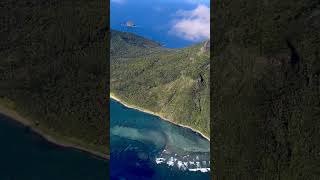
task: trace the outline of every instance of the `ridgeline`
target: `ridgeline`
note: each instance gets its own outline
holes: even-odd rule
[[[210,105],[209,89],[210,55],[207,49],[208,43],[202,43],[190,47],[179,49],[169,49],[161,47],[160,44],[131,33],[117,31],[113,30],[111,33],[111,72],[110,89],[111,93],[121,100],[127,103],[155,113],[175,123],[187,126],[199,131],[208,137],[210,133],[210,120],[209,103]]]

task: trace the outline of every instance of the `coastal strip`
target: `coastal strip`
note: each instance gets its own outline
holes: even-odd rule
[[[22,116],[17,112],[4,106],[0,105],[0,113],[12,119],[25,126],[30,128],[31,130],[39,135],[49,142],[59,146],[62,147],[74,149],[76,150],[90,154],[99,158],[106,159],[110,159],[110,156],[106,154],[93,150],[87,148],[77,144],[57,139],[47,133],[46,133],[40,129],[35,127],[31,122],[31,121],[27,119],[28,118]]]
[[[181,124],[174,122],[171,120],[158,113],[153,112],[149,110],[145,109],[142,108],[131,104],[129,104],[118,98],[114,93],[110,93],[110,98],[111,98],[116,101],[120,103],[126,107],[129,108],[133,109],[146,113],[159,117],[161,119],[173,124],[181,127],[190,129],[194,132],[200,134],[201,136],[209,141],[210,141],[210,138],[205,135],[201,132],[189,126]]]

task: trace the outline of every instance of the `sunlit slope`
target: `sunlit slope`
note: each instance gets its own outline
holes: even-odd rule
[[[116,31],[113,31],[111,38],[111,93],[113,93],[118,97],[126,102],[154,112],[163,116],[177,123],[189,126],[204,133],[205,135],[209,136],[209,126],[210,122],[209,111],[209,52],[200,50],[204,44],[199,44],[191,47],[180,49],[167,49],[163,48],[156,43],[133,34]],[[131,41],[127,41],[129,35]],[[122,43],[122,46],[117,45]]]

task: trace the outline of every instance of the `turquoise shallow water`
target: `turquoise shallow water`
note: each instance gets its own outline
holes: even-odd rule
[[[1,144],[0,153],[0,180],[105,180],[109,178],[108,171],[109,166],[106,160],[96,157],[88,153],[83,152],[70,148],[58,146],[47,141],[24,126],[7,117],[0,114],[0,140]]]
[[[137,179],[141,180],[148,179],[156,180],[165,179],[185,179],[196,179],[200,180],[203,179],[210,180],[210,152],[210,148],[209,141],[203,138],[203,137],[187,128],[183,128],[160,119],[160,118],[143,112],[128,108],[113,100],[110,101],[110,141],[111,148],[110,171],[111,179],[117,179],[121,180],[128,179],[133,180]]]

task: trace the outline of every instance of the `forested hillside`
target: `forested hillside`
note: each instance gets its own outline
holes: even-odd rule
[[[32,121],[35,127],[41,129],[59,140],[65,141],[104,153],[108,153],[108,126],[106,113],[107,77],[107,29],[108,19],[106,9],[106,2],[94,0],[90,1],[81,0],[75,1],[53,0],[1,0],[0,5],[1,26],[0,33],[0,104],[15,110]]]
[[[189,126],[202,132],[208,136],[210,131],[209,126],[210,122],[209,111],[209,73],[210,69],[209,52],[206,48],[203,49],[204,43],[181,49],[167,49],[162,47],[157,43],[139,36],[130,33],[115,31],[111,31],[111,40],[111,93],[127,103],[132,104],[159,114],[177,123]]]
[[[299,180],[305,179],[314,180],[320,178],[320,56],[320,2],[311,0],[300,0],[292,1],[280,0],[258,1],[253,0],[241,1],[223,0],[215,3],[211,20],[214,35],[213,46],[212,74],[213,86],[212,93],[213,97],[212,106],[214,118],[212,122],[212,142],[213,171],[215,179],[258,179]]]

